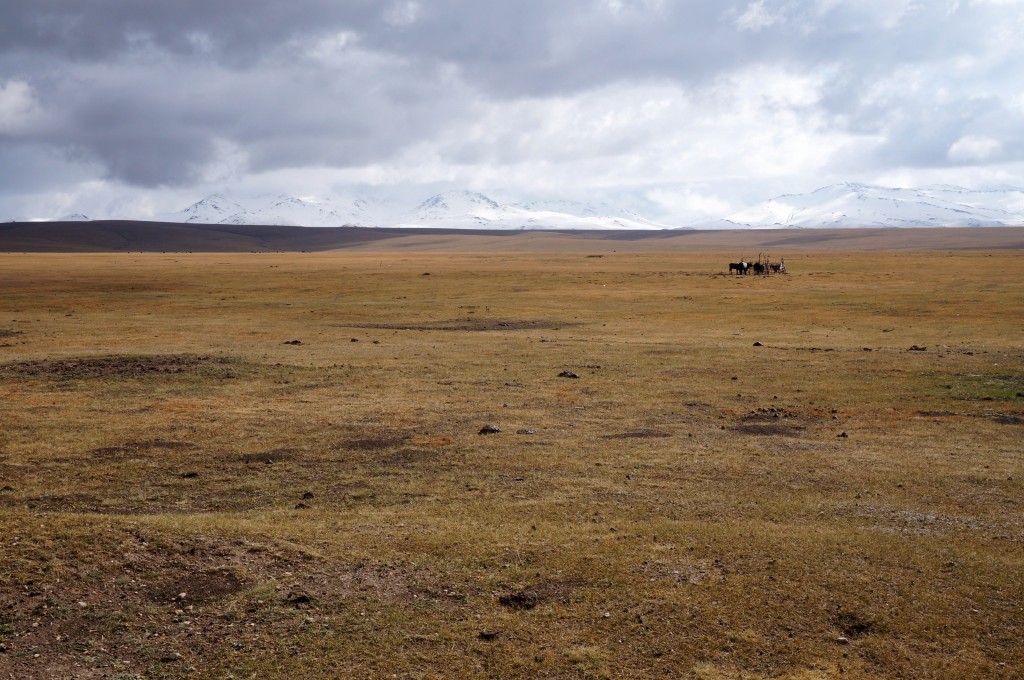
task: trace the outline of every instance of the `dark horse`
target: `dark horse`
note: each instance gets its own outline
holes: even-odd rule
[[[729,271],[730,275],[733,271],[738,271],[741,275],[745,275],[750,264],[746,262],[741,262],[737,263],[729,263]]]
[[[757,262],[752,265],[755,275],[762,275],[766,273],[767,269],[766,265],[760,262]]]

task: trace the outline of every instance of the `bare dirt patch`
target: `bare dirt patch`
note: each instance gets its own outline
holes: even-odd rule
[[[77,493],[79,494],[62,494],[33,496],[20,501],[13,499],[3,505],[10,507],[22,506],[32,510],[55,512],[96,512],[102,501],[99,497],[89,494]]]
[[[441,447],[451,445],[454,441],[451,437],[441,436],[414,436],[409,441],[413,444],[419,446],[426,446]]]
[[[132,441],[116,446],[95,448],[87,453],[102,458],[112,458],[136,455],[156,449],[178,451],[199,449],[198,445],[192,442],[165,440],[150,440],[146,441]]]
[[[127,357],[116,356],[83,358],[59,360],[46,360],[19,362],[0,365],[0,376],[62,380],[69,380],[110,377],[133,377],[190,373],[206,367],[222,367],[233,363],[230,359],[223,357],[184,355],[155,355]]]
[[[159,604],[196,604],[207,603],[239,592],[246,587],[246,583],[230,570],[219,570],[221,571],[186,572],[154,585],[147,594],[150,601]]]
[[[512,591],[499,595],[498,600],[499,604],[513,610],[530,610],[542,604],[566,601],[574,591],[580,587],[580,583],[567,581],[547,581],[521,589]]]
[[[394,435],[382,435],[380,436],[349,439],[342,442],[340,447],[348,450],[363,451],[379,451],[397,447],[407,442],[409,437]]]
[[[800,435],[805,429],[801,426],[793,425],[782,423],[748,423],[735,426],[731,429],[739,433],[748,435],[771,436],[784,436],[795,437]]]
[[[601,438],[609,440],[634,439],[653,439],[668,438],[673,437],[671,433],[655,430],[639,430],[621,433],[605,435]]]
[[[18,575],[0,585],[0,667],[13,678],[80,677],[185,677],[184,664],[252,639],[251,629],[236,625],[236,607],[249,604],[245,594],[252,586],[299,568],[308,561],[307,555],[282,544],[218,539],[195,536],[176,539],[136,528],[108,528],[101,537],[85,543],[74,535],[60,534],[49,539],[35,536],[22,538],[11,558],[26,567]],[[77,555],[69,565],[73,578],[51,578],[46,560],[33,559],[48,552],[46,540],[59,540]],[[273,627],[278,635],[287,621],[274,606],[245,610],[243,617],[260,621],[260,630]],[[123,674],[111,674],[111,668],[121,668]]]
[[[856,612],[848,611],[842,611],[833,616],[833,624],[842,632],[844,637],[854,640],[863,638],[871,634],[878,629],[878,623],[871,618]]]
[[[261,452],[245,454],[239,456],[239,461],[247,463],[257,463],[270,464],[294,460],[299,452],[299,449],[288,447]]]
[[[407,465],[422,462],[427,462],[439,458],[442,454],[436,449],[428,449],[404,448],[397,451],[381,460],[380,463],[388,465]]]
[[[423,322],[403,324],[394,323],[362,324],[347,325],[343,327],[369,329],[396,330],[443,331],[504,331],[527,330],[555,330],[580,325],[574,322],[543,320],[518,320],[478,319],[468,318],[431,322]]]
[[[806,430],[808,425],[819,422],[821,418],[817,415],[789,410],[783,407],[763,407],[753,410],[742,417],[740,424],[733,427],[733,431],[748,435],[769,436],[784,436],[795,437],[801,434]]]
[[[918,534],[938,534],[943,532],[988,529],[995,528],[974,518],[944,513],[928,512],[906,508],[884,507],[868,504],[837,508],[835,513],[837,517],[850,517],[869,522],[876,530],[893,533]]]

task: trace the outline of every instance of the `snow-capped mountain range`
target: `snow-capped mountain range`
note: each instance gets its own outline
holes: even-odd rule
[[[738,227],[754,228],[803,227],[904,227],[959,226],[964,227],[1024,225],[1024,190],[1015,188],[981,191],[941,185],[909,189],[903,189],[848,183],[825,187],[806,194],[779,196],[728,216],[725,221]]]
[[[270,198],[238,198],[216,193],[180,211],[151,217],[153,221],[213,224],[304,226],[426,227],[431,228],[516,230],[527,229],[608,229],[645,230],[679,228],[706,229],[880,227],[930,227],[1024,226],[1024,188],[1006,187],[988,190],[973,190],[950,186],[932,186],[908,189],[846,183],[824,187],[810,193],[779,196],[721,218],[686,224],[668,224],[606,203],[590,204],[566,200],[551,200],[502,204],[478,192],[452,191],[438,194],[411,208],[389,201],[365,197],[301,198],[283,195]],[[79,214],[65,219],[88,220]]]
[[[570,201],[551,201],[520,204],[501,204],[479,193],[468,191],[453,191],[434,195],[411,209],[398,206],[392,202],[365,198],[302,198],[279,196],[272,199],[237,200],[220,194],[210,196],[179,212],[152,217],[158,221],[217,224],[249,224],[291,226],[321,226],[414,227],[480,229],[662,229],[673,226],[651,221],[637,214],[603,205],[595,207]]]

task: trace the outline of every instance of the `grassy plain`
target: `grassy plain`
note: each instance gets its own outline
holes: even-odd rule
[[[868,253],[809,251],[787,258],[790,275],[760,278],[724,276],[728,255],[615,253],[604,247],[594,253],[431,253],[0,255],[0,678],[152,678],[506,677],[883,678],[1020,677],[1024,672],[1024,303],[1020,251]]]

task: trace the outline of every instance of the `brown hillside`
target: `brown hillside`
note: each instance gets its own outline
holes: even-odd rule
[[[428,252],[559,252],[610,251],[629,252],[735,252],[737,257],[754,258],[759,251],[788,252],[803,250],[845,250],[849,251],[1015,249],[1024,248],[1024,227],[987,228],[857,229],[798,229],[706,231],[677,230],[663,231],[520,231],[338,227],[325,228],[239,225],[208,225],[131,221],[95,221],[89,222],[9,223],[0,225],[0,252],[286,252],[348,250]]]

